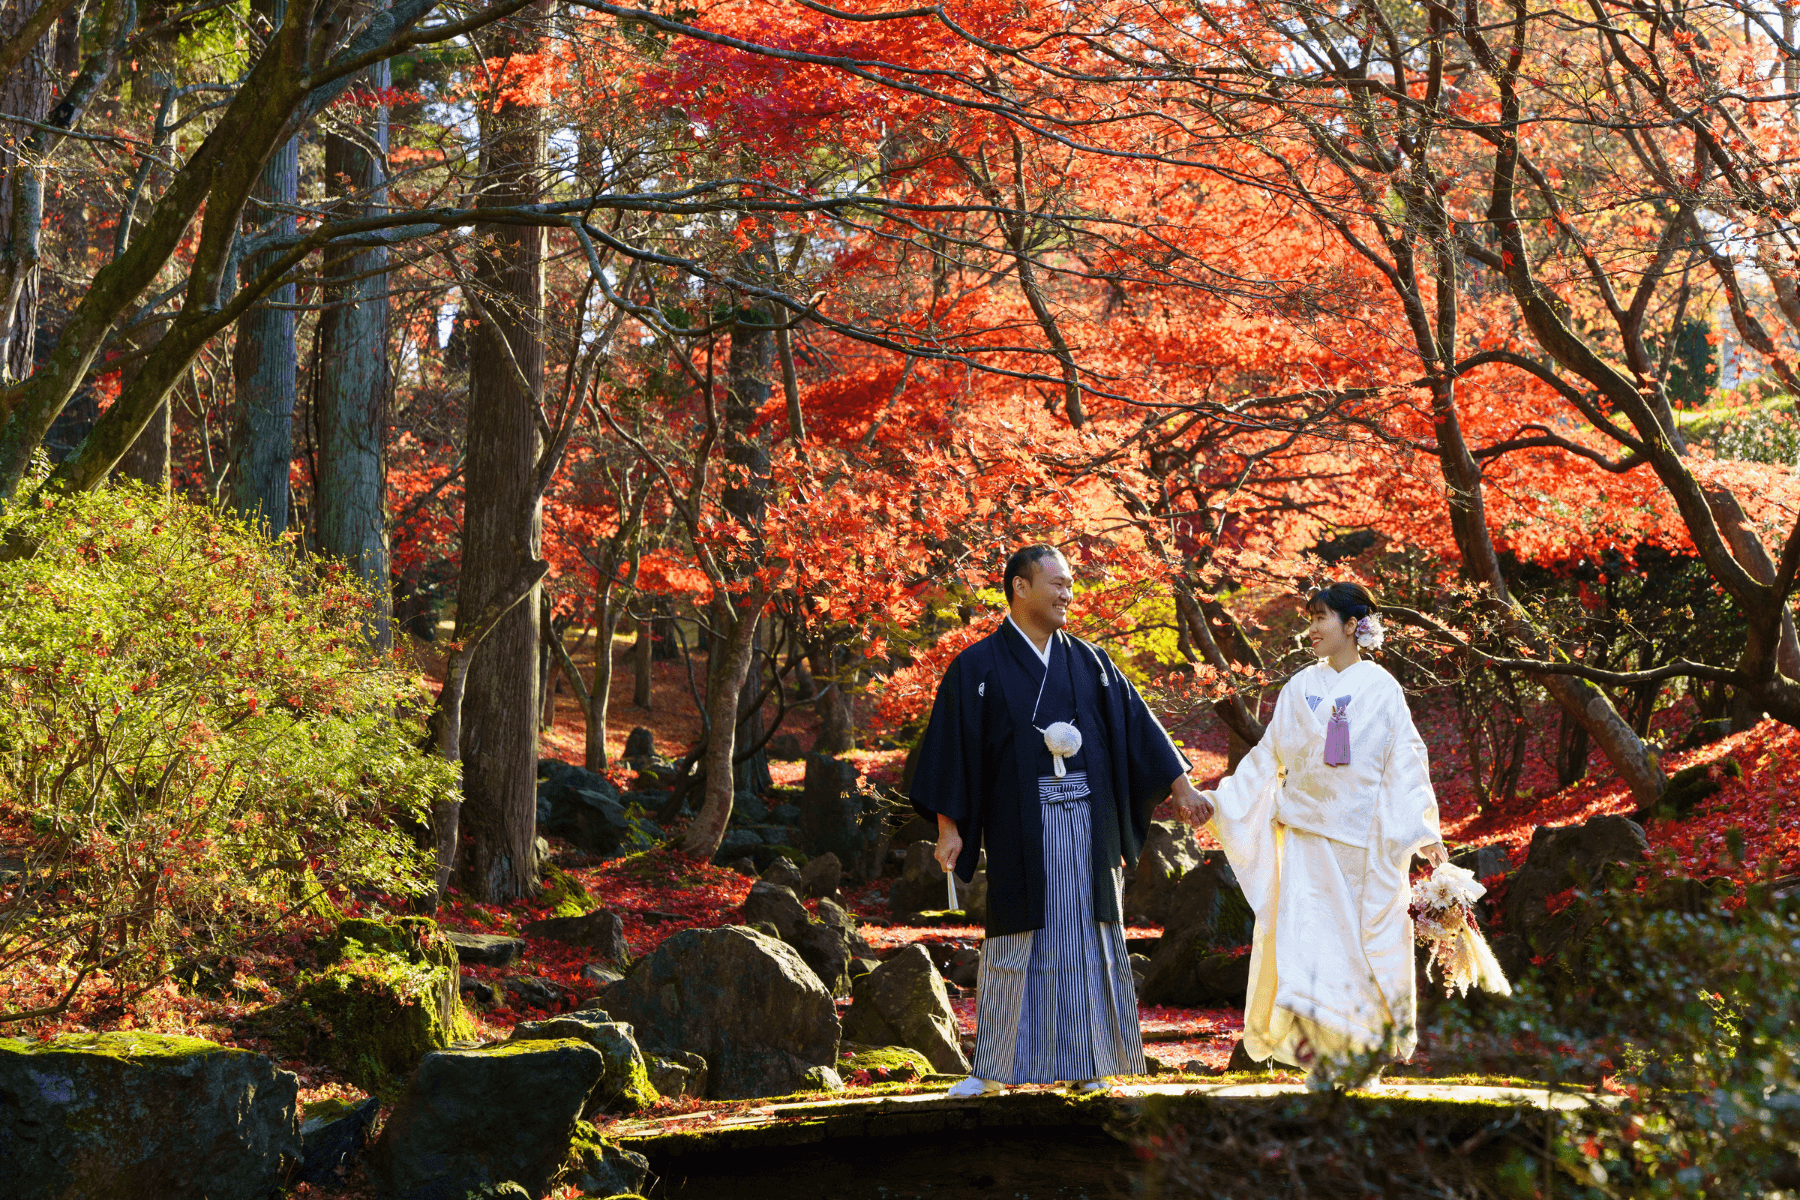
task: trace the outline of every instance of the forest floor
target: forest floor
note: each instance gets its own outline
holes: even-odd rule
[[[1685,820],[1651,820],[1645,828],[1653,848],[1688,874],[1750,879],[1800,870],[1800,732],[1769,721],[1703,747],[1664,756],[1666,770],[1735,759],[1740,776],[1717,772],[1722,787]],[[1453,712],[1445,698],[1426,695],[1413,701],[1419,726],[1430,751],[1445,837],[1454,845],[1504,845],[1514,866],[1522,862],[1535,826],[1575,824],[1601,814],[1629,814],[1636,808],[1627,790],[1596,753],[1586,778],[1563,790],[1555,787],[1553,718],[1533,725],[1520,791],[1507,803],[1478,805]],[[105,981],[89,988],[76,1006],[58,1016],[13,1025],[8,1034],[39,1037],[127,1029],[186,1034],[270,1052],[274,1048],[236,1031],[244,1014],[283,999],[296,982],[307,944],[326,927],[316,920],[276,934],[231,964],[230,987],[195,991],[169,981],[130,997]],[[665,848],[609,861],[591,861],[563,844],[554,857],[601,905],[620,913],[632,954],[642,956],[679,929],[734,923],[752,880],[726,868],[695,862]],[[616,762],[626,731],[640,724],[652,729],[663,754],[677,753],[699,732],[683,661],[657,663],[650,709],[632,707],[629,642],[622,642],[607,745]],[[1210,1071],[1222,1070],[1243,1022],[1238,1009],[1170,1009],[1145,1006],[1140,1014],[1149,1054],[1170,1071],[1197,1060]],[[980,929],[889,927],[885,898],[888,880],[850,889],[844,898],[872,943],[881,949],[920,939],[977,941]],[[576,1007],[596,990],[580,976],[589,952],[552,941],[527,937],[529,952],[508,974],[537,976],[560,989],[560,1007]],[[440,915],[446,927],[519,936],[524,924],[548,913],[534,902],[490,906],[455,896]],[[543,735],[543,755],[581,762],[583,718],[572,695],[557,696],[555,725]],[[1210,719],[1205,726],[1173,731],[1203,775],[1215,779],[1226,767],[1224,730]],[[305,1062],[284,1062],[301,1076],[304,1100],[351,1096],[358,1091],[335,1072]],[[896,785],[903,751],[889,748],[848,754],[872,785]],[[26,814],[0,807],[0,858],[16,852],[31,839]],[[477,1019],[482,1039],[503,1038],[516,1021],[549,1015],[500,1007]],[[0,1006],[27,1007],[33,997],[24,981],[0,981]],[[1657,715],[1656,731],[1672,744],[1689,718],[1678,708]],[[402,911],[378,897],[350,898],[344,908],[357,916]],[[778,787],[799,785],[804,764],[776,761],[770,765]],[[790,715],[788,727],[808,746],[816,733],[816,717],[804,712]],[[960,995],[953,1003],[964,1032],[973,1032],[973,999]],[[686,1113],[709,1106],[687,1100],[658,1107]],[[1728,850],[1739,837],[1744,848],[1740,862]],[[704,661],[693,664],[696,684],[704,678]],[[429,671],[433,656],[425,648],[420,665]],[[465,967],[476,977],[499,972]]]

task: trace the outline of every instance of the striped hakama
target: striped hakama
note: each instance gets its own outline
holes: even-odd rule
[[[980,969],[973,1074],[980,1079],[1009,1084],[1076,1081],[1145,1072],[1135,991],[1121,924],[1095,921],[1091,856],[1091,816],[1085,772],[1071,772],[1063,778],[1040,778],[1046,887],[1043,929],[992,937],[984,941]],[[1117,901],[1122,893],[1123,872],[1116,865],[1110,874]]]

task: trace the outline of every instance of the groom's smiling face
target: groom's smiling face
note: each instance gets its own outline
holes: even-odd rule
[[[1072,601],[1074,582],[1069,564],[1059,552],[1036,560],[1025,575],[1015,579],[1011,608],[1014,618],[1021,623],[1043,628],[1060,629],[1066,622],[1069,607]]]

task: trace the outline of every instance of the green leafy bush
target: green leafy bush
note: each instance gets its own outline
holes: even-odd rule
[[[372,652],[360,630],[370,599],[342,567],[297,563],[288,548],[200,507],[124,486],[44,499],[0,515],[0,540],[36,552],[0,563],[0,817],[26,853],[25,867],[0,886],[1,1016],[66,1003],[91,973],[111,978],[127,992],[164,976],[194,944],[222,953],[298,911],[320,907],[329,887],[359,887],[406,895],[426,888],[426,860],[409,833],[455,784],[454,766],[418,750],[429,695],[402,661]]]

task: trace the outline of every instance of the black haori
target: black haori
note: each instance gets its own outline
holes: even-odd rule
[[[987,850],[988,904],[986,930],[990,938],[1045,928],[1047,893],[1045,819],[1039,779],[1054,775],[1054,761],[1038,729],[1056,720],[1069,720],[1080,730],[1084,746],[1064,764],[1087,775],[1089,896],[1094,921],[1118,922],[1123,914],[1114,879],[1121,860],[1134,867],[1153,810],[1188,766],[1130,681],[1098,646],[1059,632],[1051,637],[1049,669],[1010,621],[957,656],[941,681],[917,760],[911,792],[914,808],[930,820],[940,813],[955,820],[964,843],[955,871],[965,881],[973,876],[980,851]]]

